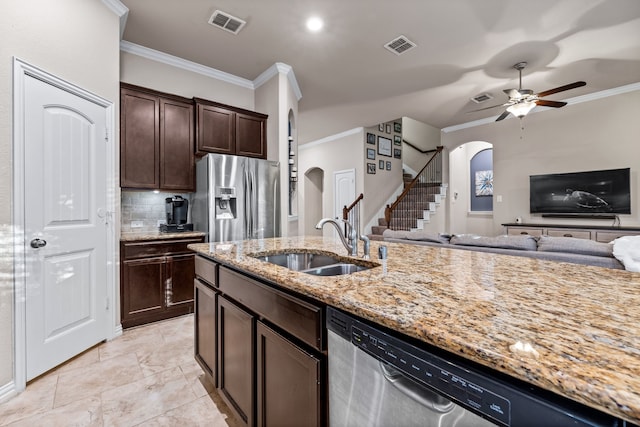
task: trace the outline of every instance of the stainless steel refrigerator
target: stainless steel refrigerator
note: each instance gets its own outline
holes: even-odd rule
[[[208,154],[196,162],[196,192],[192,202],[192,220],[195,230],[207,232],[209,242],[218,242],[275,237],[280,237],[280,205],[279,162],[237,156],[217,154]]]

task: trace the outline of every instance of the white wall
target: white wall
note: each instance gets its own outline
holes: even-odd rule
[[[0,197],[5,203],[0,204],[0,307],[0,388],[13,380],[12,304],[13,300],[12,266],[13,258],[10,245],[12,228],[11,208],[12,182],[12,56],[16,57],[113,102],[118,116],[119,94],[119,18],[99,0],[4,0],[0,17],[0,116]]]
[[[493,234],[505,232],[500,224],[514,221],[516,217],[522,217],[524,222],[565,224],[612,225],[610,220],[578,220],[545,218],[529,215],[529,175],[631,167],[631,215],[619,215],[623,226],[640,226],[640,145],[637,140],[640,133],[640,91],[635,91],[532,114],[524,118],[524,131],[520,130],[520,120],[511,119],[443,134],[441,143],[452,152],[458,146],[466,142],[481,140],[493,144],[494,190]],[[502,202],[497,202],[498,196],[502,196]]]
[[[124,82],[168,93],[188,98],[197,97],[249,110],[254,110],[255,100],[253,90],[229,83],[198,73],[180,68],[127,52],[120,52],[120,80]]]
[[[489,213],[470,212],[470,161],[477,153],[485,149],[491,148],[491,144],[480,141],[472,141],[459,146],[452,150],[449,154],[449,170],[456,172],[449,177],[449,185],[446,203],[448,203],[450,219],[449,226],[446,232],[457,234],[470,233],[482,235],[493,235],[493,215]]]
[[[334,172],[349,169],[356,169],[356,194],[364,193],[364,184],[363,171],[364,134],[361,127],[352,131],[300,146],[299,151],[299,176],[303,176],[313,168],[320,168],[324,173],[322,204],[323,208],[322,217],[334,217]],[[298,181],[300,198],[298,202],[307,207],[304,200],[305,190],[305,178]],[[305,223],[312,221],[303,213],[300,218],[300,233],[305,233]],[[328,236],[332,232],[326,231]],[[326,230],[330,230],[327,226]]]
[[[402,117],[402,139],[417,147],[423,151],[434,150],[441,144],[441,133],[440,129],[407,117]],[[402,146],[403,152],[403,163],[416,173],[422,169],[433,153],[423,154],[403,142]]]

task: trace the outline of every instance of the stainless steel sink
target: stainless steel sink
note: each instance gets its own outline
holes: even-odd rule
[[[320,276],[332,276],[348,274],[369,269],[370,267],[347,263],[339,263],[337,264],[329,265],[322,267],[317,268],[304,271],[305,273]]]
[[[349,263],[338,257],[322,254],[294,252],[284,253],[271,255],[255,256],[256,259],[268,262],[297,271],[318,276],[331,276],[348,274],[369,269],[376,265],[366,266]]]

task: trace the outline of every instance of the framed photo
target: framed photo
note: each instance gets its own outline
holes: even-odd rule
[[[375,144],[375,134],[371,133],[367,133],[367,137],[366,142],[369,144]]]
[[[394,145],[401,145],[402,143],[401,135],[394,135]]]
[[[380,170],[384,170],[385,166],[385,161],[383,160],[379,160],[379,164],[378,167]]]
[[[394,123],[394,132],[401,133],[402,131],[402,127],[401,123],[395,122]]]
[[[393,152],[393,157],[399,159],[401,158],[401,150],[399,149],[394,149]]]
[[[392,165],[391,161],[386,161],[386,170],[389,170],[390,172]]]
[[[386,124],[386,132],[387,134],[391,134],[391,126],[390,124]]]
[[[371,148],[367,148],[367,159],[371,160],[375,160],[375,150]]]
[[[483,171],[475,171],[475,196],[493,196],[493,170],[485,170]]]
[[[380,132],[384,132],[385,128],[384,123],[382,123],[378,125],[378,129]]]
[[[367,163],[367,173],[370,174],[375,174],[376,172],[376,167],[375,163]]]
[[[380,136],[378,136],[378,154],[391,157],[392,153],[392,144],[391,139]]]

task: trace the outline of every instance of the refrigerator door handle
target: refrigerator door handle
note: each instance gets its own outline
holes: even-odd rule
[[[246,239],[251,239],[253,234],[252,213],[252,202],[253,196],[252,179],[250,171],[245,171],[244,177],[245,183],[245,198],[244,215],[245,231],[246,235],[243,237]]]

